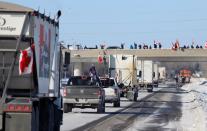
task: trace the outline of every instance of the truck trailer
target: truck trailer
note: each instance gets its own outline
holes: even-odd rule
[[[50,17],[32,9],[18,5],[5,2],[0,2],[0,130],[7,131],[59,131],[62,120],[61,98],[60,91],[60,83],[61,54],[60,44],[58,44],[59,30],[59,22],[58,18],[61,13],[59,10],[57,19],[51,19]]]
[[[116,79],[118,83],[122,83],[127,86],[128,85],[132,86],[137,84],[133,81],[135,80],[135,76],[136,72],[134,64],[135,59],[133,55],[125,55],[117,54],[115,55],[110,55],[109,62],[109,71],[110,77],[114,77]]]
[[[158,81],[158,76],[159,78],[158,71],[158,65],[159,64],[155,63],[153,65],[153,83],[154,87],[158,87],[159,82]]]
[[[154,69],[153,65],[153,61],[149,60],[137,60],[136,68],[137,70],[137,78],[138,84],[140,88],[146,88],[148,92],[152,92],[153,90],[154,85],[153,80]]]
[[[118,83],[121,89],[121,95],[123,96],[127,95],[126,96],[129,100],[133,100],[136,101],[138,96],[137,82],[136,75],[136,67],[135,65],[136,61],[136,57],[133,55],[128,55],[117,54],[113,55],[110,55],[109,60],[109,75],[110,77],[114,77]]]
[[[158,70],[159,74],[158,72],[159,76],[159,82],[164,82],[166,78],[166,67],[159,67]]]

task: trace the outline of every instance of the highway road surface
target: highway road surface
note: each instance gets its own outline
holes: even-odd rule
[[[153,93],[149,93],[143,90],[139,90],[139,98],[137,102],[129,101],[125,98],[121,99],[121,108],[116,108],[111,104],[106,104],[106,113],[102,114],[97,114],[95,109],[74,109],[73,112],[64,114],[63,124],[61,127],[61,131],[68,131],[72,130],[77,131],[130,131],[162,131],[171,130],[175,131],[190,130],[205,130],[205,118],[201,108],[195,100],[193,95],[189,92],[175,88],[174,82],[166,82],[166,84],[161,85],[157,88],[155,88]]]

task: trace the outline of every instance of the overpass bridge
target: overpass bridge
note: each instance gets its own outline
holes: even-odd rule
[[[87,74],[88,70],[91,66],[92,63],[96,65],[96,67],[97,71],[101,74],[105,74],[107,71],[109,65],[108,64],[109,55],[114,55],[118,54],[127,55],[133,55],[138,58],[136,59],[145,60],[152,60],[156,62],[159,62],[159,65],[162,66],[166,67],[167,72],[170,72],[179,68],[185,67],[194,68],[199,66],[200,70],[203,72],[203,76],[207,77],[207,49],[191,49],[179,50],[175,51],[171,49],[109,49],[105,50],[97,49],[74,50],[70,50],[64,49],[63,52],[70,52],[71,54],[71,63],[69,69],[70,74]],[[104,51],[106,55],[107,65],[102,64],[98,64],[98,55],[104,55]]]
[[[67,52],[71,52],[71,62],[97,62],[97,58],[99,54],[102,55],[104,55],[104,51],[108,57],[108,55],[111,55],[119,54],[126,55],[134,55],[139,59],[144,59],[162,62],[207,62],[207,49],[191,49],[177,50],[177,51],[170,49],[108,49],[104,50],[98,49],[94,49],[74,50],[69,50],[65,49],[62,51]]]

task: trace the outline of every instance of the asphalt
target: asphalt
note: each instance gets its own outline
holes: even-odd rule
[[[182,129],[181,125],[179,123],[180,119],[182,116],[182,108],[183,102],[181,99],[182,95],[184,95],[188,93],[180,89],[176,89],[174,85],[169,83],[169,84],[154,92],[131,104],[115,112],[106,112],[107,115],[101,118],[74,129],[74,131],[85,131],[83,130],[92,131],[121,131],[129,130],[152,131],[156,131],[175,130]]]

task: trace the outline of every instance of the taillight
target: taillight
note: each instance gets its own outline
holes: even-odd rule
[[[30,105],[20,105],[8,104],[5,110],[7,112],[32,112],[32,109]]]
[[[63,96],[67,96],[67,89],[65,87],[63,91]]]
[[[12,105],[8,105],[7,108],[9,110],[15,110],[15,106],[11,104]]]

